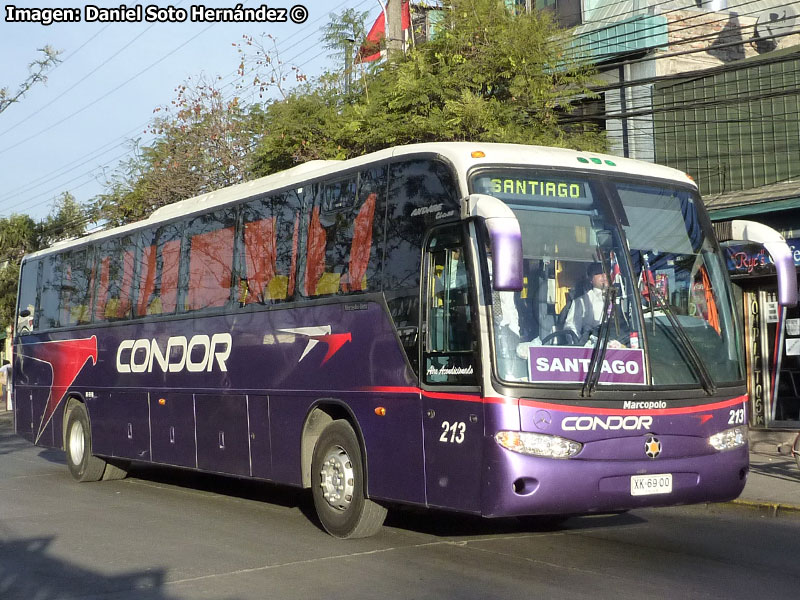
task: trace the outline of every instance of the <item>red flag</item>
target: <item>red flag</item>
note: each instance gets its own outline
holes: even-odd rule
[[[380,59],[382,55],[380,48],[381,40],[386,37],[386,32],[385,14],[382,10],[366,37],[365,41],[361,46],[356,56],[355,62],[360,63],[371,62]],[[410,29],[410,13],[409,2],[407,1],[402,3],[401,14],[401,27],[402,31],[406,31]]]
[[[642,291],[642,295],[649,300],[650,288],[651,287],[655,288],[655,280],[652,272],[648,266],[642,269],[640,278]]]
[[[610,269],[611,271],[610,276],[610,280],[609,284],[612,285],[615,283],[617,278],[620,274],[620,268],[615,252],[612,251],[610,254]]]

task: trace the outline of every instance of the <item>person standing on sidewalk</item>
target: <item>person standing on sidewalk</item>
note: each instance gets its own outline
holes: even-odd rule
[[[0,383],[2,383],[2,396],[6,410],[11,410],[10,398],[11,396],[11,365],[8,360],[4,360],[2,366],[0,366]]]

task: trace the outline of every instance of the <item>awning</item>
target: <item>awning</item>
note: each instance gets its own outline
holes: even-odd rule
[[[720,208],[716,209],[712,207],[708,208],[709,215],[712,221],[720,221],[733,219],[757,214],[761,214],[780,211],[797,208],[800,208],[800,197],[796,197],[772,201]]]

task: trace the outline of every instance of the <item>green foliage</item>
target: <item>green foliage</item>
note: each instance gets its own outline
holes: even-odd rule
[[[261,141],[253,153],[253,171],[257,174],[268,174],[292,167],[309,160],[320,159],[341,159],[347,156],[339,141],[343,133],[339,129],[343,124],[340,112],[336,105],[334,91],[315,89],[291,95],[282,101],[270,103],[265,109],[265,127],[262,133]]]
[[[41,249],[41,225],[36,223],[28,216],[15,214],[7,218],[0,218],[0,324],[3,328],[14,321],[14,317],[17,289],[17,281],[21,259],[25,254]]]
[[[85,232],[88,219],[86,209],[80,205],[72,194],[64,191],[56,200],[50,214],[38,227],[40,232],[38,241],[39,247],[46,247],[60,240],[81,237]]]
[[[14,322],[17,291],[17,281],[19,273],[19,264],[7,263],[0,270],[0,322],[4,327]]]
[[[369,11],[358,11],[352,8],[348,8],[337,14],[332,15],[331,21],[322,28],[323,35],[322,40],[324,48],[330,51],[328,56],[335,59],[340,64],[341,70],[336,73],[335,83],[342,94],[350,95],[353,77],[353,61],[356,48],[367,36],[366,20]]]
[[[44,248],[62,239],[84,235],[86,223],[86,211],[70,193],[66,192],[57,198],[50,214],[42,222],[36,223],[29,216],[16,214],[6,218],[0,218],[0,323],[4,326],[13,322],[14,316],[20,263],[24,255]]]
[[[367,81],[362,94],[352,103],[339,103],[335,96],[312,86],[266,108],[266,128],[255,154],[254,172],[262,176],[312,158],[346,158],[398,144],[463,140],[567,146],[587,150],[604,150],[605,144],[602,134],[587,127],[564,128],[558,118],[571,110],[571,102],[594,94],[589,90],[593,68],[571,59],[566,51],[566,38],[546,11],[518,14],[507,10],[502,0],[453,0],[447,2],[442,30],[434,40],[411,50],[406,56],[385,65]]]

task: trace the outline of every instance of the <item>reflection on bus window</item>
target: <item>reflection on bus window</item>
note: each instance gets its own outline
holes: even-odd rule
[[[147,231],[142,234],[143,246],[138,272],[138,285],[137,316],[171,314],[176,312],[180,266],[182,228],[176,224],[168,224],[155,231]]]
[[[94,321],[116,320],[129,317],[132,303],[133,274],[135,262],[135,248],[130,237],[111,240],[100,245],[98,249],[97,267],[99,271],[96,298],[94,306]]]
[[[230,298],[232,284],[235,216],[233,210],[228,209],[195,218],[189,225],[188,233],[189,267],[186,309],[190,311],[225,306]]]
[[[460,236],[455,229],[446,229],[432,238],[429,243],[427,294],[427,313],[428,332],[425,351],[425,378],[428,383],[456,383],[470,386],[477,380],[473,364],[475,347],[466,260]]]

